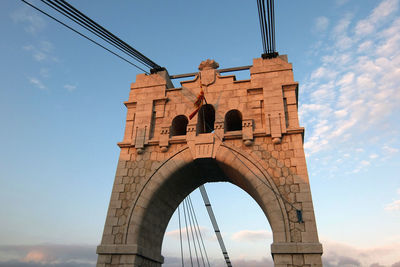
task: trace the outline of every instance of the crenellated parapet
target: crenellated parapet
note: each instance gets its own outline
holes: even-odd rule
[[[191,129],[195,126],[196,136],[206,133],[210,129],[215,130],[222,139],[240,138],[249,146],[254,137],[261,136],[270,136],[275,143],[280,143],[284,134],[303,133],[304,129],[300,127],[297,113],[298,85],[293,79],[292,65],[288,63],[286,55],[271,59],[254,58],[253,65],[250,69],[250,80],[236,80],[235,75],[221,75],[218,70],[219,64],[212,60],[203,61],[199,67],[199,71],[193,79],[181,82],[181,87],[174,89],[166,71],[150,75],[142,74],[137,75],[136,82],[132,84],[129,99],[125,104],[128,109],[124,139],[120,144],[123,153],[130,148],[135,148],[139,154],[149,145],[158,145],[166,151],[171,140],[176,139],[173,131],[167,131],[167,128],[175,127],[172,123],[177,116],[188,116],[195,109],[193,105],[200,90],[204,91],[206,101],[214,111],[205,109],[185,125]],[[183,143],[193,139],[193,133],[187,129],[184,133],[180,132]],[[233,130],[225,127],[226,120],[237,120],[238,127]],[[231,110],[237,110],[239,115],[233,119],[228,117]],[[207,112],[202,118],[203,111]],[[204,122],[199,121],[200,117]]]

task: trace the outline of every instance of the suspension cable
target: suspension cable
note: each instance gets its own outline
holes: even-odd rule
[[[147,66],[145,67],[151,67],[146,62],[138,60],[138,58],[140,59],[139,55],[136,54],[131,52],[127,49],[122,46],[118,45],[118,40],[112,40],[115,38],[110,38],[105,36],[101,31],[97,29],[96,25],[92,25],[84,20],[80,19],[76,13],[68,10],[59,5],[53,1],[51,0],[41,0],[42,2],[63,15],[68,18],[72,21],[89,31],[105,41],[132,58]]]
[[[30,6],[36,10],[52,19],[65,27],[76,33],[95,44],[102,48],[121,59],[139,69],[147,74],[149,74],[147,71],[135,64],[119,55],[109,49],[97,42],[85,35],[76,30],[57,19],[49,14],[30,3],[24,0],[21,0],[21,1]]]
[[[191,209],[190,200],[190,194],[186,199],[186,203],[189,209],[189,213],[191,217],[191,220],[193,224],[194,231],[196,238],[197,243],[199,250],[200,256],[204,267],[205,267],[205,263],[200,242],[200,238],[198,233],[199,229],[198,229],[194,219],[194,210]]]
[[[257,0],[257,6],[259,18],[260,27],[262,43],[263,51],[262,58],[273,58],[277,56],[275,41],[275,25],[274,4],[274,0]]]
[[[208,266],[210,267],[210,264],[207,253],[202,236],[199,225],[196,214],[194,209],[193,204],[191,200],[190,195],[188,197],[190,206],[193,212],[195,221],[199,234],[202,245],[206,259],[207,263]]]
[[[217,238],[224,257],[226,263],[228,267],[232,267],[232,265],[227,251],[220,231],[214,214],[211,205],[204,185],[201,185],[199,188],[200,191],[205,205],[208,213],[215,232]]]
[[[183,207],[185,223],[186,230],[186,234],[188,243],[189,253],[190,257],[191,265],[193,267],[193,262],[191,248],[190,244],[188,228],[187,219],[186,214],[185,203],[183,200]]]
[[[80,11],[64,0],[41,0],[41,1],[69,19],[83,27],[87,30],[90,31],[96,35],[122,51],[121,49],[126,50],[129,54],[131,56],[143,64],[148,66],[150,68],[161,68],[161,67],[119,38],[100,25]]]
[[[185,199],[184,202],[186,202],[186,206],[185,204],[187,210],[189,225],[192,238],[193,242],[193,245],[195,253],[198,266],[200,266],[200,265],[197,249],[195,239],[193,232],[193,228],[191,218],[189,209],[187,201],[187,199]]]
[[[179,228],[180,244],[181,257],[182,263],[182,267],[184,267],[184,257],[183,250],[182,233],[181,221],[180,214],[180,208],[178,205],[178,216]]]
[[[149,68],[151,68],[151,74],[166,69],[161,67],[157,64],[126,43],[103,27],[78,10],[70,4],[64,0],[39,0],[42,2],[77,24],[113,46],[135,60]],[[130,64],[139,69],[149,75],[149,72],[128,60],[114,52],[82,33],[68,25],[34,5],[25,0],[20,0],[23,2],[43,14],[57,22],[72,31],[76,33],[95,44]]]

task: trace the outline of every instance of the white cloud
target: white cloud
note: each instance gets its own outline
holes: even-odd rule
[[[49,69],[47,68],[40,68],[39,72],[42,77],[47,78],[50,76],[49,71]]]
[[[399,260],[398,256],[400,251],[400,243],[396,242],[393,242],[378,246],[372,246],[363,248],[354,246],[347,244],[337,242],[330,240],[321,240],[324,248],[324,253],[322,257],[324,266],[330,267],[349,266],[369,266],[372,264],[381,264],[385,266],[390,266],[395,263]]]
[[[394,201],[386,205],[384,209],[387,211],[400,211],[400,200],[394,200]],[[397,194],[400,195],[400,188],[397,189]]]
[[[372,12],[368,17],[368,18],[362,20],[358,22],[355,28],[356,35],[366,35],[370,34],[374,32],[378,24],[386,19],[398,9],[398,0],[385,0],[380,3]]]
[[[388,154],[393,154],[398,152],[400,150],[398,149],[393,147],[387,146],[389,145],[384,145],[383,148],[384,152]]]
[[[321,32],[326,31],[329,25],[329,19],[327,17],[323,16],[316,18],[315,23],[315,29],[317,32]]]
[[[299,117],[306,125],[305,147],[307,155],[311,155],[340,147],[354,147],[366,144],[361,141],[365,138],[377,140],[387,139],[388,131],[382,130],[389,128],[396,130],[400,130],[394,115],[400,110],[400,91],[397,86],[400,82],[400,18],[392,17],[393,11],[384,10],[389,7],[393,10],[398,9],[398,0],[386,0],[379,3],[364,20],[354,21],[354,17],[351,13],[346,14],[337,22],[326,40],[320,40],[321,44],[318,52],[321,59],[321,64],[316,66],[304,84],[305,90],[300,92],[305,102],[299,108]],[[361,26],[367,22],[376,22],[374,31],[369,33],[365,28],[361,38]],[[386,155],[391,155],[399,151],[397,147],[386,145],[382,148]]]
[[[400,200],[396,200],[386,205],[384,209],[388,211],[400,211]]]
[[[56,56],[54,56],[54,45],[50,42],[46,41],[42,41],[37,45],[35,45],[31,44],[23,46],[22,49],[31,53],[34,60],[40,62],[48,61],[57,62],[58,60]]]
[[[354,40],[350,37],[348,35],[348,29],[350,26],[353,16],[352,14],[348,13],[337,23],[332,32],[332,36],[335,43],[335,47],[340,50],[347,49],[353,45],[354,44]]]
[[[274,265],[272,258],[263,258],[259,260],[253,260],[246,257],[248,255],[238,255],[229,255],[233,266],[248,267],[273,267]],[[173,267],[182,266],[182,259],[179,257],[170,257],[166,256],[164,260],[163,267]],[[221,267],[226,266],[225,260],[221,257],[217,258],[210,258],[210,266]],[[189,258],[184,258],[184,266],[192,266],[192,263]],[[199,265],[194,265],[197,266]]]
[[[361,165],[366,166],[370,165],[370,162],[365,160],[362,160],[360,163]]]
[[[271,267],[275,266],[272,261],[271,259],[264,258],[260,260],[239,259],[234,259],[233,257],[232,262],[232,264],[235,266],[248,267]]]
[[[38,88],[42,90],[48,89],[47,88],[39,79],[32,77],[33,78],[29,78],[29,82]]]
[[[191,227],[185,228],[187,227],[183,227],[181,230],[181,231],[178,229],[169,231],[164,234],[167,236],[178,240],[180,239],[180,235],[185,236],[186,236],[187,232],[190,234],[193,232],[194,234],[196,230],[197,232],[196,228],[192,227],[191,229]],[[214,240],[215,238],[209,233],[211,233],[209,229],[207,227],[199,226],[199,229],[203,238],[205,239]]]
[[[360,44],[359,43],[358,50],[356,50],[360,53],[369,51],[373,46],[373,42],[370,40],[368,40],[364,42]]]
[[[64,88],[68,90],[70,92],[74,91],[74,89],[75,91],[77,87],[74,85],[73,85],[68,84],[64,85]]]
[[[95,246],[79,245],[70,245],[48,244],[43,245],[18,245],[10,246],[4,245],[0,246],[0,266],[27,266],[35,267],[38,266],[53,266],[62,267],[71,266],[69,267],[78,266],[94,266],[97,257],[95,253]]]
[[[267,239],[273,238],[271,232],[264,230],[243,230],[238,232],[237,232],[232,235],[232,240],[239,241],[247,241],[251,242],[258,241],[264,241]]]
[[[368,157],[371,159],[374,159],[380,157],[376,154],[372,154]]]
[[[49,256],[47,255],[43,252],[39,250],[32,250],[27,253],[27,255],[21,260],[24,262],[45,262],[49,260]]]
[[[39,16],[39,15],[32,12],[26,6],[15,11],[11,14],[11,19],[16,23],[21,23],[25,25],[24,27],[25,31],[26,31],[32,34],[35,34],[40,31],[44,28],[46,24],[42,17]]]
[[[339,6],[346,4],[349,0],[336,0],[336,4]]]

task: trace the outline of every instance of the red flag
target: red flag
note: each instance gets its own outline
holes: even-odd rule
[[[194,105],[196,108],[189,116],[190,121],[195,115],[196,115],[203,104],[203,100],[205,99],[204,94],[204,90],[203,92],[202,88],[194,103]]]

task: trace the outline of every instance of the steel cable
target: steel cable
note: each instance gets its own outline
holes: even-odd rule
[[[100,35],[114,43],[118,46],[130,53],[138,59],[142,64],[147,65],[152,68],[160,68],[160,66],[145,56],[125,42],[113,34],[93,20],[64,0],[40,0],[43,2],[47,1],[59,10],[63,10],[63,12],[66,12],[71,15],[82,23],[90,27]],[[83,27],[88,30],[86,27],[81,25]],[[70,18],[71,20],[76,21]],[[64,10],[67,9],[68,11]]]
[[[190,229],[191,234],[193,242],[193,245],[195,253],[198,266],[200,267],[200,265],[197,249],[195,239],[193,232],[193,228],[191,219],[190,212],[187,201],[187,199],[185,199],[184,202],[186,202],[186,207],[188,215],[188,218]]]
[[[140,59],[139,55],[133,53],[128,49],[123,47],[119,44],[117,40],[113,40],[112,38],[104,36],[104,35],[100,30],[96,29],[96,26],[90,24],[84,20],[78,18],[76,14],[71,12],[67,10],[50,0],[41,0],[42,2],[58,12],[68,18],[72,21],[89,31],[105,41],[124,53],[147,67],[152,68],[153,66],[148,65],[148,64]]]
[[[263,57],[271,58],[277,56],[276,50],[275,39],[275,25],[274,4],[274,0],[257,0],[257,6],[259,18],[260,28],[261,33],[263,50],[264,52]],[[267,1],[267,3],[264,2]]]
[[[179,228],[180,244],[181,255],[182,267],[184,267],[184,257],[183,250],[182,233],[181,221],[180,214],[180,209],[178,205],[178,216]]]
[[[149,74],[147,71],[135,64],[121,56],[104,46],[85,35],[74,29],[68,25],[62,22],[61,21],[42,10],[30,3],[24,0],[20,0],[23,2],[36,10],[52,19],[60,24],[74,32],[88,40],[97,45],[116,56],[121,59],[137,68],[146,73]]]
[[[194,216],[197,228],[198,229],[200,238],[204,252],[208,266],[210,267],[210,264],[207,253],[204,243],[201,233],[199,225],[195,211],[190,197],[189,195],[189,201],[191,208],[193,211]]]
[[[205,267],[205,263],[200,242],[200,240],[199,236],[198,231],[200,231],[195,222],[194,217],[194,209],[191,208],[191,204],[190,195],[186,198],[187,204],[187,205],[189,208],[191,219],[192,220],[195,234],[197,243],[199,248],[200,256],[204,267]]]
[[[185,201],[183,201],[183,207],[185,223],[186,230],[186,234],[188,243],[189,253],[190,257],[191,265],[193,267],[193,262],[191,249],[189,237],[188,227],[186,213],[185,205]]]

